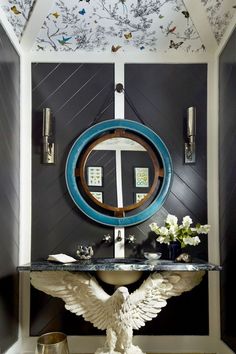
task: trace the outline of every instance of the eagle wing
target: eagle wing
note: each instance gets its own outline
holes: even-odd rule
[[[41,272],[31,272],[31,282],[34,287],[52,296],[61,298],[65,303],[65,308],[79,316],[82,315],[84,319],[90,322],[99,329],[103,330],[107,328],[112,320],[110,301],[110,295],[107,294],[98,283],[95,278],[88,273],[78,272],[80,273],[73,273],[65,271],[45,271]]]
[[[156,317],[158,314],[167,304],[166,300],[173,296],[178,296],[185,292],[190,290],[200,283],[205,272],[204,271],[194,272],[183,271],[181,272],[170,272],[152,273],[142,284],[139,289],[138,289],[131,294],[123,306],[123,313],[127,315],[127,320],[133,329],[138,329],[143,326],[144,326],[146,321],[149,321]]]

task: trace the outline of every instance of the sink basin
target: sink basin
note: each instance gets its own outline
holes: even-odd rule
[[[142,275],[143,271],[137,271],[133,270],[135,271],[97,271],[96,273],[99,279],[108,284],[116,286],[121,286],[131,284],[139,280]]]
[[[125,258],[102,258],[94,260],[95,263],[103,263],[107,264],[111,263],[126,264],[134,264],[143,262],[143,260],[141,259]]]
[[[131,284],[139,280],[142,275],[143,271],[131,270],[117,270],[113,271],[109,270],[105,270],[103,271],[97,271],[96,273],[99,279],[108,284],[116,286],[121,286]],[[124,258],[108,258],[106,259],[98,259],[97,258],[96,263],[110,264],[112,263],[121,265],[134,264],[136,264],[144,261],[140,259]]]

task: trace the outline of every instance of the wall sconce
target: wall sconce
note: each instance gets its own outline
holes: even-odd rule
[[[55,162],[55,145],[52,132],[52,125],[53,119],[50,108],[44,108],[43,111],[43,127],[42,131],[43,143],[43,159],[42,159],[44,164],[54,164]]]
[[[185,164],[189,164],[197,162],[196,161],[196,148],[195,144],[196,130],[196,107],[189,107],[187,110],[187,141],[185,144],[185,150],[184,148],[185,154]]]

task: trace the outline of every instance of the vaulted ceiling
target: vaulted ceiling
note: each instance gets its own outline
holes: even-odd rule
[[[201,17],[205,17],[207,25],[205,31],[219,44],[236,10],[236,0],[57,0],[49,1],[49,11],[45,14],[43,22],[37,22],[37,3],[41,0],[2,0],[1,5],[20,42],[22,41],[30,18],[34,17],[35,25],[38,26],[38,31],[32,44],[32,51],[64,51],[73,52],[77,51],[116,52],[124,52],[147,51],[156,52],[183,51],[191,53],[201,53],[208,49],[205,42],[207,33],[202,37],[203,30]],[[191,6],[195,1],[195,7]],[[198,17],[195,15],[199,11]],[[199,17],[200,21],[196,22]]]

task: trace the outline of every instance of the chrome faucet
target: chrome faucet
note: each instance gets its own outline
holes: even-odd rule
[[[130,244],[134,244],[136,241],[136,239],[134,235],[128,235],[128,237],[126,239],[126,243]]]
[[[93,256],[94,252],[92,246],[85,246],[79,245],[77,250],[76,253],[79,259],[89,259]]]

